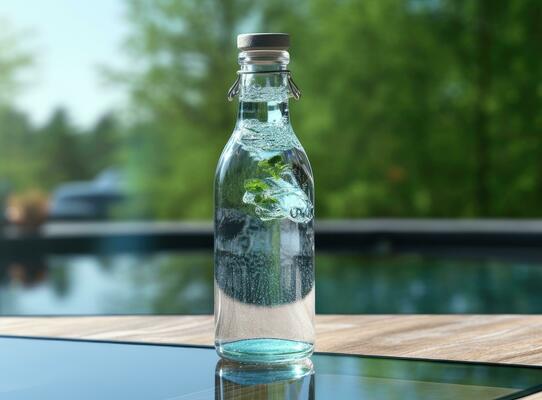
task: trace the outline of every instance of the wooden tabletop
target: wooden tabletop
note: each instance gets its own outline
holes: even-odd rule
[[[318,315],[317,320],[317,351],[455,360],[542,365],[542,316],[501,315]],[[213,316],[93,316],[86,317],[0,317],[0,335],[37,336],[165,343],[213,345]]]
[[[542,366],[542,316],[528,315],[320,315],[316,317],[317,337],[316,351],[454,360],[521,364]],[[91,316],[83,317],[0,317],[0,335],[10,335],[146,342],[209,345],[213,345],[213,317],[209,316]],[[528,399],[542,398],[539,394]]]

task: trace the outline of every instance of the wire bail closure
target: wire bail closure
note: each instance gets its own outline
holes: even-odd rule
[[[260,74],[283,73],[287,73],[287,82],[289,90],[292,96],[295,100],[299,100],[301,96],[301,92],[299,88],[295,83],[291,75],[291,71],[287,70],[281,70],[279,71],[237,71],[237,77],[235,81],[228,91],[227,97],[228,101],[232,101],[234,97],[238,95],[240,91],[240,85],[241,75],[246,74]]]

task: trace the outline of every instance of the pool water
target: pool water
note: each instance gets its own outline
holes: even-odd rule
[[[414,254],[381,255],[319,252],[316,257],[316,313],[542,313],[542,298],[539,294],[542,283],[542,262],[460,258]],[[205,314],[213,312],[213,261],[212,252],[161,252],[149,254],[93,255],[67,256],[53,255],[39,259],[32,259],[16,262],[0,262],[0,315],[147,314]]]

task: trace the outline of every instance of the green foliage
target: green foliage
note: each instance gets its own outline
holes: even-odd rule
[[[269,189],[269,185],[264,181],[260,179],[250,179],[245,181],[244,188],[249,193],[254,194],[254,202],[261,207],[264,208],[268,207],[274,204],[278,203],[278,200],[267,193],[265,191]]]
[[[5,190],[12,192],[25,191],[31,189],[52,190],[61,183],[91,179],[104,169],[118,164],[120,147],[122,141],[118,126],[112,116],[106,116],[93,127],[84,131],[77,128],[71,123],[65,110],[59,108],[42,127],[36,128],[29,123],[25,115],[8,108],[0,109],[0,184],[6,186]]]
[[[21,34],[20,32],[13,32],[9,27],[5,20],[0,19],[0,108],[10,104],[11,100],[19,91],[22,84],[19,74],[22,70],[26,69],[33,64],[33,60],[29,53],[19,46]]]
[[[22,44],[20,35],[5,31],[5,24],[0,26],[0,203],[7,193],[25,192],[32,189],[52,191],[59,184],[69,181],[89,180],[104,169],[115,165],[118,161],[122,137],[121,129],[112,115],[105,115],[91,129],[81,130],[72,124],[65,109],[57,109],[43,126],[37,127],[32,125],[25,114],[15,109],[12,103],[24,83],[20,78],[20,73],[32,66],[33,58],[21,49]]]
[[[84,160],[81,156],[82,148],[78,142],[78,137],[65,111],[63,110],[57,110],[43,128],[36,134],[36,140],[40,142],[40,150],[42,154],[43,165],[39,172],[40,176],[40,180],[46,187],[50,187],[56,183],[61,182],[69,181],[71,177],[77,177],[82,180],[88,177]]]
[[[125,155],[135,191],[141,203],[141,209],[148,209],[155,218],[209,218],[212,213],[213,172],[221,151],[234,124],[236,109],[225,100],[225,94],[235,75],[236,50],[233,45],[236,35],[253,6],[251,1],[178,1],[130,0],[128,4],[132,35],[128,44],[129,53],[136,59],[145,60],[141,67],[130,71],[125,81],[131,91],[134,107],[142,117],[137,119]]]
[[[265,208],[277,203],[278,203],[278,200],[267,192],[270,187],[263,179],[253,178],[245,180],[244,187],[247,192],[254,195],[254,202],[260,207]],[[268,159],[262,160],[258,162],[258,170],[261,175],[268,179],[279,180],[282,174],[288,167],[288,165],[284,163],[280,155],[276,155]]]
[[[0,113],[0,180],[7,180],[15,188],[37,186],[49,190],[62,181],[87,179],[108,166],[119,165],[127,171],[136,201],[126,216],[157,218],[211,218],[213,170],[234,125],[235,105],[225,101],[226,92],[235,77],[237,51],[234,46],[236,33],[250,31],[286,31],[292,35],[292,73],[303,92],[302,100],[291,104],[292,123],[311,160],[315,176],[318,213],[319,218],[385,217],[540,217],[542,198],[542,59],[540,55],[542,3],[536,0],[515,0],[495,4],[487,0],[395,0],[330,2],[323,0],[302,1],[194,0],[128,0],[130,35],[127,48],[135,63],[118,75],[129,90],[132,101],[132,118],[126,126],[120,126],[109,116],[85,132],[73,126],[66,115],[57,112],[43,128],[32,128],[25,116],[4,105]],[[0,98],[15,86],[17,72],[29,61],[4,41],[0,40]],[[263,177],[279,178],[286,168],[280,157],[259,162]],[[263,193],[262,181],[247,181],[244,188],[254,194]]]
[[[39,181],[38,172],[43,165],[38,155],[38,151],[39,147],[35,140],[35,136],[31,126],[25,115],[12,109],[0,108],[0,185],[2,185],[2,191],[18,190],[31,188],[36,185],[40,188]]]
[[[264,192],[265,190],[269,189],[269,185],[262,180],[260,179],[250,179],[245,181],[244,187],[246,191],[250,192],[255,194]]]
[[[269,175],[275,179],[280,179],[281,175],[289,166],[283,162],[281,157],[282,156],[278,155],[268,159],[258,162],[258,166],[263,173]]]
[[[540,88],[542,73],[540,51],[542,3],[532,0],[509,1],[498,6],[487,0],[467,1],[413,1],[395,0],[338,2],[331,8],[328,1],[317,0],[309,2],[271,2],[267,5],[269,16],[265,29],[290,32],[292,36],[292,69],[297,82],[304,92],[302,100],[291,107],[294,126],[311,159],[315,175],[318,216],[323,217],[407,216],[416,217],[541,216],[535,204],[542,202],[542,184],[539,151],[542,145],[542,92]]]
[[[488,0],[435,2],[419,0],[343,1],[330,6],[328,1],[217,2],[209,0],[194,2],[131,0],[130,4],[132,28],[132,50],[137,58],[146,60],[146,67],[136,72],[130,86],[142,115],[150,116],[144,157],[133,157],[136,185],[155,216],[167,218],[208,217],[212,214],[212,171],[233,124],[234,111],[223,98],[234,76],[236,52],[234,48],[235,34],[242,31],[286,31],[292,35],[292,71],[304,94],[301,102],[292,104],[293,124],[310,157],[315,174],[319,217],[411,216],[416,217],[540,216],[537,205],[542,201],[542,169],[539,154],[542,147],[542,69],[540,51],[541,4],[535,0],[517,0],[493,7]],[[260,162],[262,172],[278,178],[283,170],[279,159]]]

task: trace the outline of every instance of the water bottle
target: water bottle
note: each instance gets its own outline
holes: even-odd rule
[[[235,361],[253,363],[285,363],[306,358],[312,354],[314,345],[314,309],[315,305],[314,270],[314,233],[313,229],[314,201],[313,176],[307,156],[291,126],[288,107],[289,97],[299,99],[300,93],[287,67],[289,60],[289,35],[274,33],[240,34],[237,39],[240,69],[236,80],[228,94],[229,99],[239,95],[238,118],[232,135],[222,153],[216,171],[214,197],[214,227],[215,347],[221,357]]]

